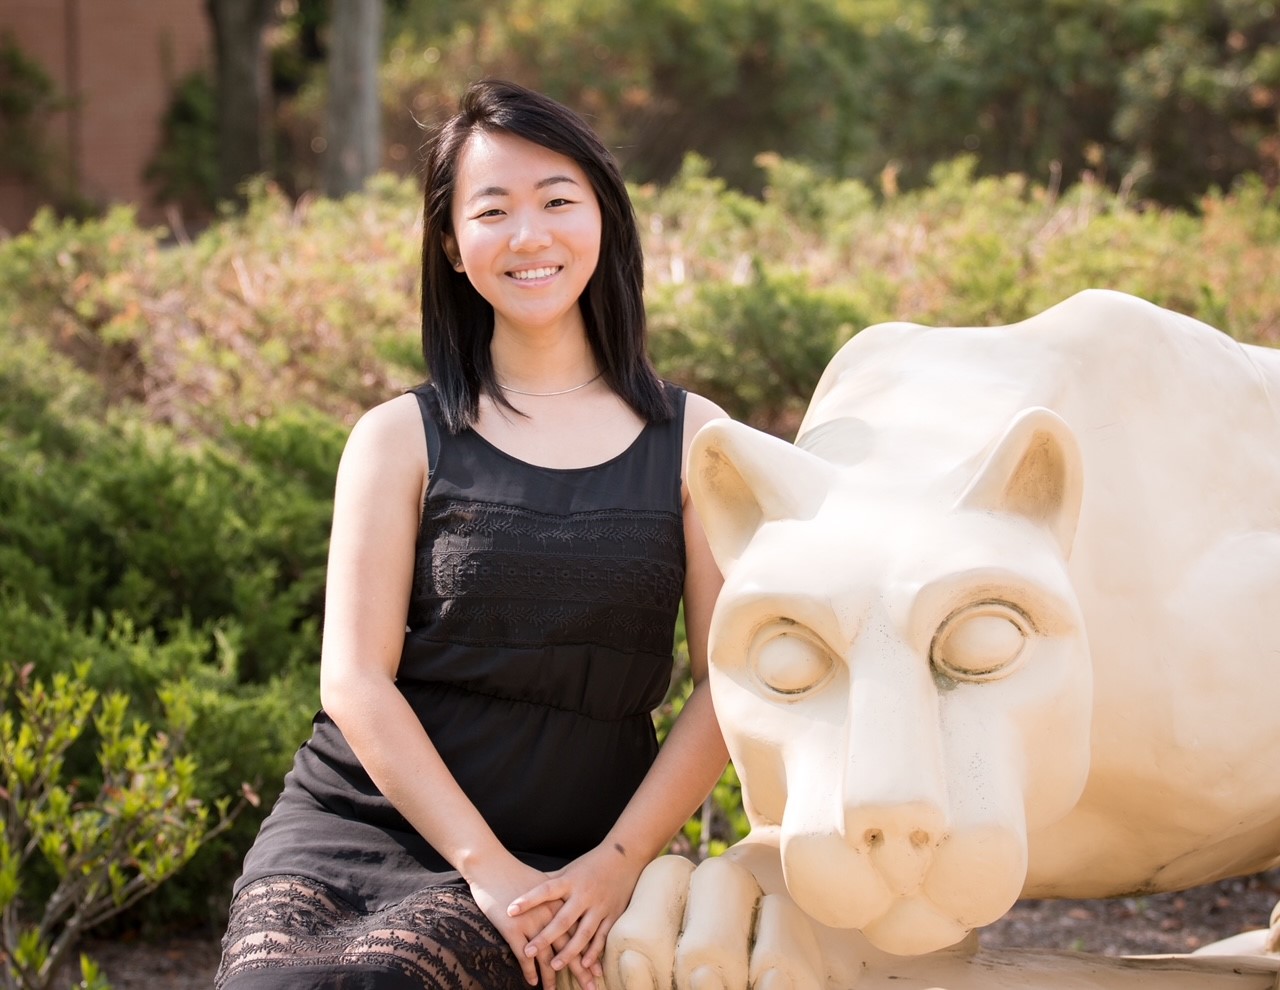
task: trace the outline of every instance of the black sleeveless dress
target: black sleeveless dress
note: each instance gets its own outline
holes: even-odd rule
[[[434,388],[417,389],[431,464],[397,683],[458,783],[512,854],[537,869],[555,870],[601,842],[657,756],[651,712],[662,702],[671,677],[673,637],[685,568],[680,486],[684,392],[669,385],[677,414],[668,422],[648,424],[625,451],[599,466],[560,470],[528,464],[501,451],[471,430],[452,436],[440,429]],[[419,836],[373,785],[335,724],[321,710],[237,879],[219,987],[365,987],[501,985],[495,972],[471,972],[468,953],[495,951],[508,971],[517,965],[509,949],[476,908],[457,872]],[[450,925],[469,913],[456,944],[444,944],[445,963],[399,945],[366,949],[369,934],[395,915],[403,923],[400,942],[423,943],[422,926],[436,927],[423,902],[447,900]]]

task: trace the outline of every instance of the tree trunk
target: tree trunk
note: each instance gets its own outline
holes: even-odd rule
[[[275,0],[206,0],[206,7],[213,26],[216,65],[218,143],[218,198],[235,198],[244,179],[266,170],[269,133],[266,113],[267,79],[263,35],[275,6]]]
[[[359,190],[381,164],[381,118],[378,87],[378,79],[382,42],[383,0],[334,0],[330,29],[327,140],[324,164],[324,192],[336,197]]]

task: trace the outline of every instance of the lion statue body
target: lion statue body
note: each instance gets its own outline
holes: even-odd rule
[[[1243,345],[1208,326],[1124,294],[1091,289],[1013,327],[940,329],[888,323],[859,332],[828,365],[793,445],[726,420],[707,425],[695,441],[688,480],[725,582],[712,622],[711,689],[754,830],[720,862],[693,869],[658,861],[610,941],[611,979],[627,986],[700,986],[693,974],[721,973],[711,985],[847,987],[888,974],[892,986],[1024,986],[995,981],[969,933],[1002,917],[1020,896],[1081,898],[1169,891],[1266,869],[1280,861],[1280,351]],[[1272,987],[1278,966],[1259,956],[1256,982],[1220,985]],[[1041,974],[1025,986],[1113,986],[1106,982],[1059,982]],[[1187,986],[1214,987],[1200,959]],[[1153,986],[1182,986],[1167,973]]]

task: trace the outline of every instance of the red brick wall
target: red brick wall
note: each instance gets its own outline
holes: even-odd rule
[[[64,169],[75,167],[82,196],[98,202],[137,202],[146,221],[160,219],[142,175],[159,142],[160,125],[177,81],[195,68],[212,68],[212,42],[203,0],[0,0],[0,31],[9,31],[27,56],[38,62],[62,92],[78,98],[76,111],[53,114],[45,130]],[[39,200],[33,190],[0,178],[0,227],[17,230],[27,223]]]

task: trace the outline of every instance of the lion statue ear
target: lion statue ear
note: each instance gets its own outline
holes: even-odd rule
[[[727,575],[759,528],[768,521],[812,518],[829,492],[836,469],[827,462],[783,440],[731,420],[723,419],[707,423],[694,437],[689,452],[688,485],[713,554],[722,572]]]
[[[1082,458],[1076,438],[1070,428],[1057,414],[1046,408],[1034,407],[1023,411],[1012,421],[959,500],[957,508],[1018,514],[1044,527],[1055,539],[1065,557],[1069,557],[1079,519],[1083,490]]]

